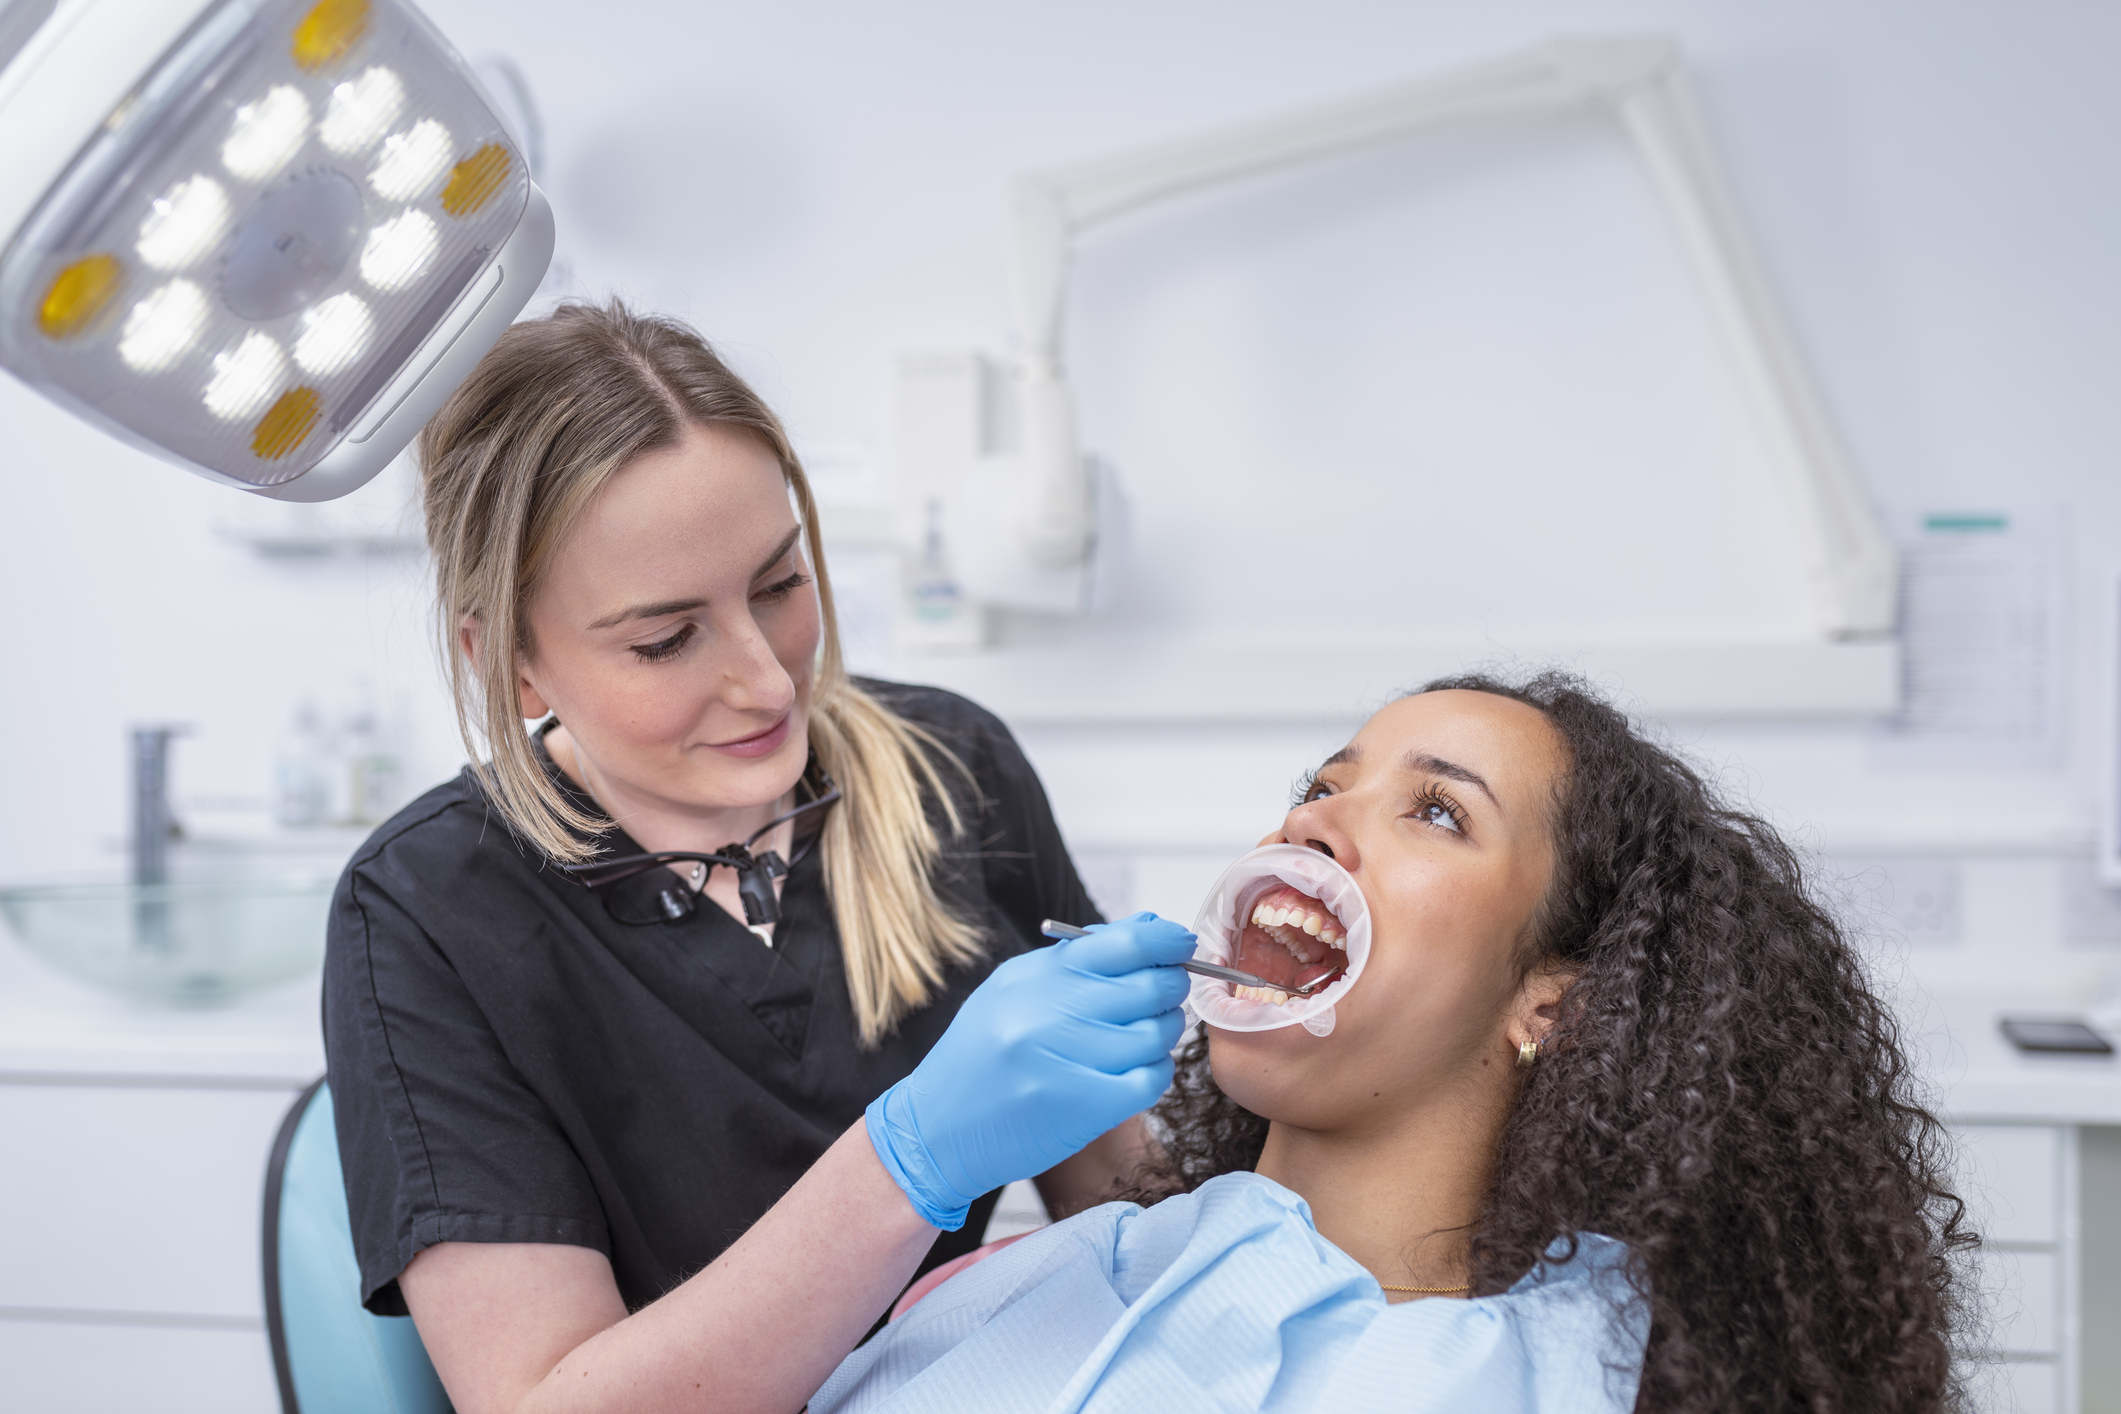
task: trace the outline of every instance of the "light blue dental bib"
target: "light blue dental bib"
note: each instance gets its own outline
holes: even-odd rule
[[[1075,1414],[1079,1411],[1312,1410],[1482,1411],[1488,1414],[1625,1414],[1634,1404],[1648,1319],[1622,1272],[1627,1249],[1610,1238],[1583,1233],[1574,1259],[1539,1268],[1500,1296],[1471,1300],[1422,1300],[1389,1307],[1371,1274],[1317,1234],[1305,1201],[1267,1178],[1234,1172],[1149,1209],[1114,1202],[1043,1230],[948,1281],[843,1363],[809,1403],[810,1414]]]

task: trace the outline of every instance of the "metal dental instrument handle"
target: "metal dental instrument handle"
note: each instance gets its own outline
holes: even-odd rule
[[[1286,994],[1291,997],[1304,997],[1338,979],[1343,973],[1336,971],[1296,987],[1288,987],[1266,981],[1254,975],[1235,969],[1189,959],[1179,965],[1192,973],[1238,985],[1260,987]]]
[[[1238,985],[1260,987],[1298,997],[1306,996],[1338,977],[1338,972],[1316,979],[1299,987],[1284,987],[1240,970],[1189,959],[1178,964],[1184,969],[1195,974]],[[1086,936],[1087,929],[1055,920],[1048,919],[1041,922],[1040,931],[1044,936],[1058,940],[1066,940]]]

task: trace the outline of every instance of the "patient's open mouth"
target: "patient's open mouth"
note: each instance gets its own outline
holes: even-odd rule
[[[1348,967],[1345,928],[1327,905],[1286,885],[1278,885],[1252,902],[1248,919],[1240,931],[1238,953],[1231,966],[1267,981],[1266,987],[1234,986],[1236,997],[1285,1005],[1294,990],[1316,980],[1336,975]]]

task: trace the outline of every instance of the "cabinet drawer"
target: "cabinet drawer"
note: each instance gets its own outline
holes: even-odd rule
[[[2058,1257],[2050,1252],[1990,1251],[1981,1252],[1971,1271],[1978,1284],[1979,1310],[1976,1328],[1968,1333],[1967,1349],[1982,1354],[2054,1354],[2058,1346],[2060,1302]]]
[[[2051,1243],[2059,1240],[2060,1167],[2063,1137],[2057,1127],[2041,1125],[1969,1125],[1956,1127],[1958,1195],[1968,1203],[1968,1218],[1989,1242]]]
[[[262,1316],[259,1240],[264,1170],[273,1136],[294,1092],[103,1087],[84,1085],[0,1085],[0,1131],[12,1139],[10,1160],[0,1167],[0,1211],[11,1215],[0,1227],[0,1307],[243,1317]]]
[[[1980,1414],[2065,1414],[2060,1408],[2056,1365],[2049,1362],[2021,1361],[2017,1362],[1980,1362],[1964,1368],[1962,1374],[1966,1382],[1970,1409]]]
[[[277,1414],[280,1407],[267,1341],[262,1332],[65,1324],[0,1319],[0,1365],[7,1386],[0,1407],[13,1411],[76,1414]]]

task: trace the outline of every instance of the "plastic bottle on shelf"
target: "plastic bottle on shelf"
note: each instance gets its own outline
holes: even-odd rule
[[[334,816],[344,824],[366,826],[381,823],[396,804],[398,770],[396,759],[386,748],[375,709],[364,700],[344,715],[336,746],[336,771],[343,784],[343,809]]]
[[[306,700],[298,706],[276,754],[274,774],[274,821],[283,828],[313,827],[325,822],[329,806],[324,757],[327,747],[321,716],[315,704]]]
[[[944,507],[940,498],[928,501],[921,553],[907,562],[904,589],[904,612],[900,626],[901,640],[911,651],[967,651],[982,647],[985,637],[984,611],[967,597],[949,555],[944,527]]]

